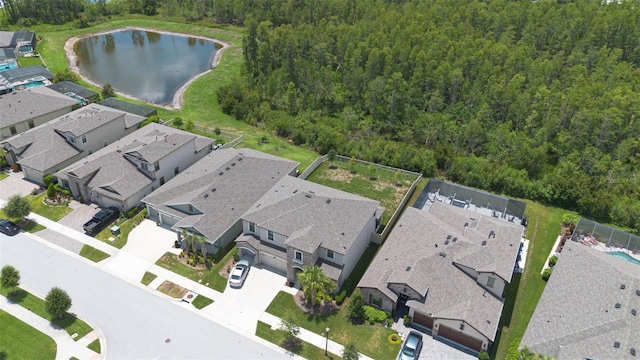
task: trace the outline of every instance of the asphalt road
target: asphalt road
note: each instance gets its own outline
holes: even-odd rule
[[[102,330],[106,339],[107,349],[107,359],[289,359],[286,355],[274,348],[237,333],[146,289],[123,280],[83,260],[60,251],[33,239],[31,234],[21,233],[11,238],[0,233],[0,267],[9,264],[20,270],[21,284],[44,297],[53,286],[61,287],[71,296],[73,304],[71,311]]]

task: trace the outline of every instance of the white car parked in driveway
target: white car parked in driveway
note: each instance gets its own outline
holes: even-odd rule
[[[241,287],[243,284],[248,274],[250,269],[250,263],[246,260],[239,260],[236,264],[230,274],[229,279],[229,285],[232,287]]]

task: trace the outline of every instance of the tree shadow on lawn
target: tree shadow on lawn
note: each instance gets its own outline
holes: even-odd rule
[[[21,303],[27,296],[27,292],[23,290],[18,289],[9,293],[7,297],[10,302],[17,303]]]
[[[51,319],[51,323],[54,328],[57,327],[64,329],[66,329],[70,327],[75,323],[77,318],[75,314],[67,313],[65,313],[63,318],[61,319],[60,319],[56,317]]]

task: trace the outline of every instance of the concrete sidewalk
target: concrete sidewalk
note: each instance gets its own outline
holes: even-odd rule
[[[9,301],[5,296],[0,296],[0,309],[19,319],[32,327],[48,336],[54,340],[57,348],[56,355],[56,359],[69,359],[73,357],[83,360],[87,359],[90,360],[104,359],[104,354],[98,354],[86,347],[99,336],[93,331],[77,341],[74,341],[68,333],[63,329],[53,324],[20,305]],[[101,341],[101,349],[104,348],[103,341]]]

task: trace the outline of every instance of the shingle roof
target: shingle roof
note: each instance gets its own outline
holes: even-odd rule
[[[124,115],[125,119],[129,118],[129,124],[133,126],[135,121],[140,122],[144,119],[138,116],[117,111],[94,104],[77,110],[10,138],[3,142],[22,152],[17,154],[21,165],[44,172],[73,157],[82,151],[67,142],[62,132],[69,131],[78,135],[82,134],[81,130],[86,132],[104,125]]]
[[[0,62],[4,62],[12,60],[16,60],[16,56],[14,50],[9,48],[0,48]]]
[[[195,139],[201,136],[185,132],[181,130],[157,124],[152,123],[119,140],[56,173],[56,176],[63,177],[72,176],[81,179],[91,175],[90,180],[85,184],[95,192],[114,199],[125,200],[141,191],[155,180],[147,176],[133,163],[127,160],[128,153],[134,152],[145,153],[150,149],[153,157],[151,163],[167,156],[191,141],[195,152],[203,149],[195,149]],[[214,141],[208,138],[210,144]]]
[[[372,217],[378,214],[379,202],[294,177],[285,177],[276,184],[243,215],[243,219],[255,223],[259,226],[288,237],[285,244],[310,253],[314,252],[319,246],[343,254],[353,243],[364,227]]]
[[[34,65],[5,71],[0,73],[0,79],[4,79],[7,83],[11,84],[29,79],[37,76],[41,76],[49,80],[53,80],[54,75],[42,66],[40,65]]]
[[[640,276],[640,266],[569,240],[563,249],[521,341],[521,346],[528,346],[532,351],[559,359],[637,359],[638,355],[632,356],[629,349],[633,348],[640,352]],[[620,348],[613,347],[615,342],[619,342]],[[632,309],[636,309],[636,315],[632,315]],[[620,304],[620,308],[616,308],[616,303]]]
[[[405,284],[426,297],[425,302],[407,301],[408,305],[426,313],[432,313],[434,317],[457,319],[463,320],[490,339],[494,339],[503,306],[502,302],[487,292],[454,264],[464,265],[483,272],[493,272],[509,281],[518,252],[523,229],[521,226],[495,219],[453,206],[437,202],[430,207],[429,212],[413,208],[407,208],[357,286],[377,288],[393,300],[398,298],[386,286],[391,283]],[[496,234],[495,238],[487,239],[491,230]],[[441,251],[446,257],[440,256]]]
[[[78,84],[74,83],[70,81],[63,81],[47,86],[47,88],[54,90],[59,93],[64,94],[71,92],[85,99],[90,99],[98,95],[98,93],[94,91],[88,89]]]
[[[119,110],[145,117],[146,118],[157,114],[157,110],[154,108],[146,106],[131,103],[121,100],[114,98],[107,98],[97,103],[99,104]]]
[[[0,125],[0,129],[9,127],[28,120],[67,108],[71,109],[72,106],[76,104],[76,101],[44,87],[38,87],[14,92],[0,96]]]
[[[14,36],[14,32],[8,31],[0,31],[0,47],[5,48],[11,47],[13,38]]]
[[[146,197],[142,201],[181,218],[174,228],[193,227],[213,242],[226,232],[228,228],[239,220],[241,216],[277,182],[295,169],[298,163],[249,149],[221,149],[211,153]],[[204,215],[189,215],[177,209],[177,206],[190,204]]]

